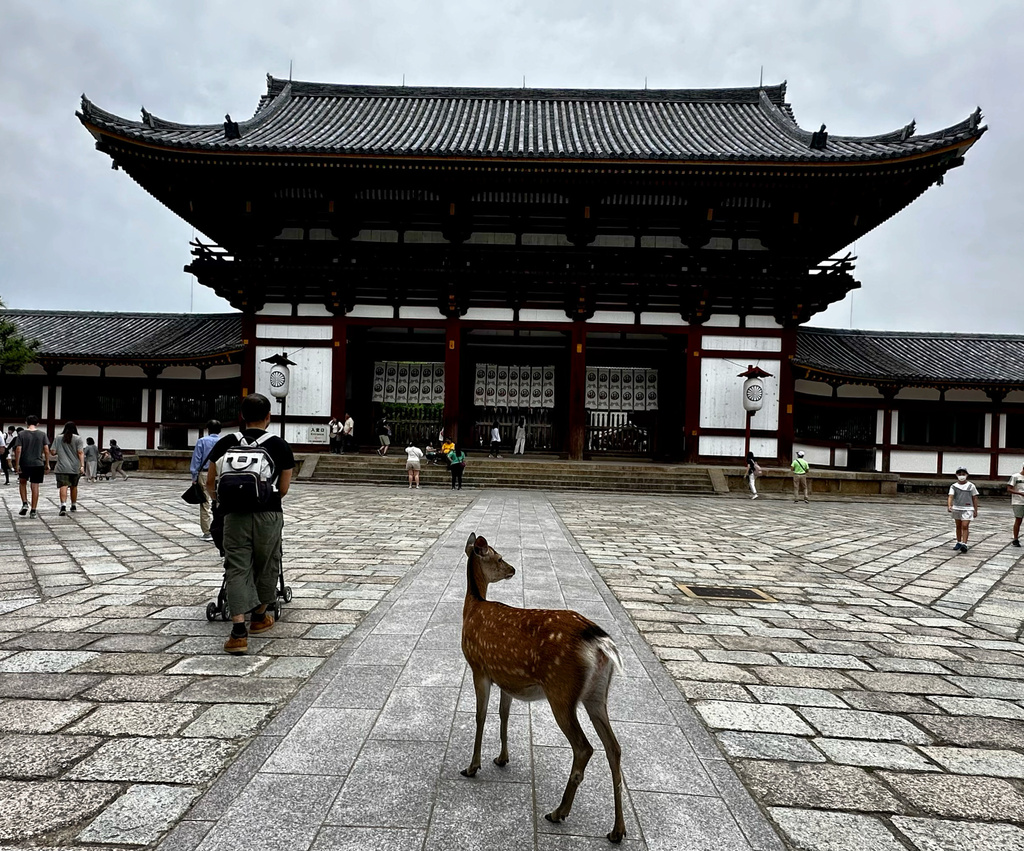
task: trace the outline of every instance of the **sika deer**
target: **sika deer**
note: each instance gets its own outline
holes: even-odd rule
[[[476,699],[476,730],[473,756],[469,767],[460,773],[472,778],[481,767],[481,744],[492,682],[502,690],[499,709],[501,750],[494,763],[500,767],[508,763],[507,734],[509,712],[512,698],[529,701],[547,698],[555,719],[573,749],[573,766],[559,806],[545,818],[558,823],[567,817],[593,751],[577,719],[577,705],[582,702],[607,753],[613,783],[615,820],[607,839],[618,844],[625,834],[621,795],[620,747],[609,723],[607,708],[608,691],[613,669],[621,669],[621,660],[613,640],[597,625],[573,611],[516,608],[486,600],[488,584],[513,577],[515,570],[481,537],[471,534],[466,544],[468,585],[463,614],[462,649],[473,674]]]

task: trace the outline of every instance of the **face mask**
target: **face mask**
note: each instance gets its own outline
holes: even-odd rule
[[[967,479],[967,475],[958,475],[957,478],[959,482],[965,482]]]

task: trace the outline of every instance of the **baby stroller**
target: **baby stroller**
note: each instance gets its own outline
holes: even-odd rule
[[[282,611],[281,600],[288,604],[293,598],[292,588],[285,584],[282,561],[278,576],[276,598],[272,604],[268,604],[267,609],[273,616],[275,621],[280,620]],[[214,621],[218,616],[224,621],[228,621],[232,613],[228,610],[226,595],[226,574],[225,574],[215,602],[209,602],[206,608],[206,616],[208,621]],[[210,530],[212,539],[223,559],[225,555],[223,548],[223,516],[218,511],[216,502],[212,507],[213,518]]]
[[[103,479],[109,481],[112,477],[112,458],[109,452],[105,450],[99,456],[97,465],[96,480]]]

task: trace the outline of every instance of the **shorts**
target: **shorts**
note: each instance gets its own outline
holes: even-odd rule
[[[407,460],[406,470],[413,470],[418,471],[422,468],[419,459],[411,460]]]
[[[954,507],[952,511],[954,519],[964,522],[970,522],[974,517],[974,508],[958,508]]]
[[[391,442],[389,435],[379,435],[380,444],[383,446],[388,446]]]
[[[81,475],[80,473],[56,473],[56,482],[58,487],[62,487],[69,486],[74,488],[78,486]]]
[[[27,481],[33,484],[40,484],[43,482],[45,469],[43,466],[33,467],[20,466],[19,479],[23,481]]]
[[[1011,507],[1013,514],[1014,518],[1020,518],[1024,519],[1024,504],[1012,504]]]

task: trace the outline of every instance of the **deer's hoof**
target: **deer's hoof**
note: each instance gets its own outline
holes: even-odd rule
[[[479,767],[471,767],[461,771],[461,775],[467,777],[474,777],[477,772]]]
[[[501,756],[494,758],[493,762],[497,766],[502,767],[506,765],[509,761],[509,757],[502,757]]]
[[[545,815],[545,819],[551,822],[556,823],[563,821],[562,817],[558,816],[557,811],[554,811]]]
[[[615,844],[619,844],[625,835],[625,830],[614,830],[607,835],[607,839],[611,842]]]

